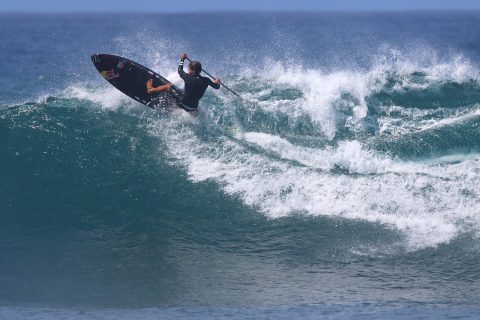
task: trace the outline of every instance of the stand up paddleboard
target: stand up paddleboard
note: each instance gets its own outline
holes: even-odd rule
[[[133,99],[151,108],[155,109],[160,108],[169,109],[177,107],[183,109],[180,99],[183,94],[182,90],[175,86],[171,86],[169,90],[153,95],[147,93],[146,83],[149,79],[153,79],[153,86],[155,87],[169,83],[169,81],[160,75],[149,69],[133,61],[119,56],[107,54],[95,54],[90,57],[93,63],[101,75],[111,84],[116,88]]]

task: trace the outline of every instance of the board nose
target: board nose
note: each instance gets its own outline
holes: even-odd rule
[[[94,64],[100,62],[100,58],[98,54],[92,54],[91,57],[91,59]]]

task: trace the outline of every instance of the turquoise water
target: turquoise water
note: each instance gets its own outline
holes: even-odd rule
[[[479,12],[425,12],[388,14],[296,14],[112,15],[1,15],[0,23],[1,52],[0,99],[0,316],[7,319],[130,319],[134,318],[221,319],[413,318],[475,318],[479,308],[480,157],[479,153],[480,131]],[[154,69],[179,86],[183,85],[175,70],[180,51],[202,61],[207,69],[244,97],[243,101],[223,90],[209,91],[201,104],[201,115],[194,119],[181,110],[171,113],[151,110],[123,96],[98,75],[90,60],[90,54],[105,52],[123,55]]]

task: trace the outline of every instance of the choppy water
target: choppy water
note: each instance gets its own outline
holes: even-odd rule
[[[11,319],[167,318],[230,319],[400,318],[420,316],[428,318],[474,318],[479,311],[480,217],[480,81],[479,12],[387,14],[299,14],[109,15],[1,15],[0,24],[1,51],[0,100],[0,316]],[[178,54],[184,51],[203,62],[205,67],[246,98],[242,101],[225,91],[209,91],[201,104],[201,117],[193,118],[181,110],[171,113],[152,111],[122,95],[100,77],[89,60],[90,54],[104,52],[123,55],[153,68],[180,86],[182,82],[175,73]]]

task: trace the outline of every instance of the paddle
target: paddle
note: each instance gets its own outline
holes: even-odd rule
[[[242,98],[239,94],[234,91],[222,83],[219,84],[229,91],[235,95],[240,98]],[[213,79],[217,79],[205,70],[202,67],[202,72],[203,72],[207,75]],[[188,58],[184,58],[187,60],[190,62],[192,61]]]

